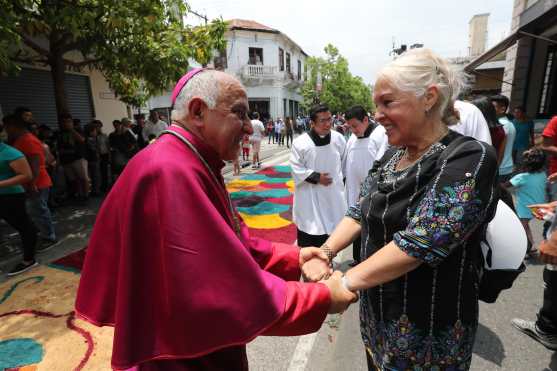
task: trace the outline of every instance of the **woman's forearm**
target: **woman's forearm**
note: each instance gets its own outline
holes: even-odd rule
[[[411,257],[397,247],[394,242],[390,242],[370,257],[350,270],[346,273],[351,291],[353,291],[371,288],[393,280],[418,267],[422,262],[418,259]]]
[[[344,217],[327,240],[326,243],[336,254],[348,246],[357,238],[361,231],[361,226],[353,219],[349,217]]]
[[[8,179],[0,181],[0,188],[1,188],[18,185],[22,185],[28,183],[31,179],[28,175],[18,174]]]

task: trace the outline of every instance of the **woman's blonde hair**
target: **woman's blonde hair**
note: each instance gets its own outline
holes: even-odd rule
[[[398,89],[407,92],[413,93],[418,97],[424,96],[430,86],[436,86],[439,93],[439,98],[431,110],[439,113],[443,122],[448,125],[456,124],[459,120],[458,114],[454,110],[454,102],[466,85],[466,76],[463,71],[458,70],[452,65],[442,58],[438,56],[429,49],[423,48],[417,48],[406,52],[386,66],[380,71],[377,79],[386,79]]]

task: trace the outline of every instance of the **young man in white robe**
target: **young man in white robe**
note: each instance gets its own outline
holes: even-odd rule
[[[346,143],[342,134],[331,130],[333,116],[326,105],[317,105],[310,110],[310,131],[299,136],[293,141],[290,162],[295,186],[293,214],[295,223],[297,227],[297,245],[302,246],[322,246],[336,226],[343,217],[347,209],[343,180],[342,167],[342,159],[344,154]]]
[[[347,206],[349,207],[355,204],[359,201],[360,188],[373,164],[376,159],[376,151],[370,150],[370,143],[371,135],[377,125],[370,120],[365,109],[361,106],[354,106],[347,111],[345,115],[346,122],[350,128],[352,133],[348,140],[343,158],[343,172],[345,179],[345,187]],[[353,258],[356,263],[360,263],[360,248],[361,242],[359,238],[353,243]]]

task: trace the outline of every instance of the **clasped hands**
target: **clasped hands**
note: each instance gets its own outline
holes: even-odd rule
[[[299,258],[303,277],[305,281],[314,282],[320,282],[324,284],[329,288],[331,299],[331,305],[329,309],[329,313],[341,313],[345,311],[351,303],[358,301],[358,294],[348,290],[343,286],[342,281],[343,273],[339,271],[333,271],[326,253],[318,247],[308,247],[306,248],[301,248]]]

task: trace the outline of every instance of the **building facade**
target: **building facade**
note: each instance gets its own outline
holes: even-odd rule
[[[540,120],[545,120],[557,114],[557,0],[515,0],[514,4],[510,35],[492,48],[469,63],[465,69],[471,73],[475,73],[478,67],[506,51],[502,89],[502,93],[510,98],[511,107],[523,106],[528,116]]]
[[[489,13],[485,13],[483,14],[478,14],[473,16],[469,22],[469,56],[474,57],[482,54],[485,50],[487,42],[488,25]]]
[[[302,98],[300,91],[304,81],[307,55],[295,42],[282,32],[256,22],[248,20],[233,19],[228,21],[228,29],[225,35],[227,42],[226,50],[216,54],[212,63],[207,66],[212,67],[226,72],[237,77],[246,88],[251,112],[258,112],[263,119],[275,118],[295,117],[300,114]],[[157,110],[168,115],[170,106],[170,92],[160,96],[151,98],[146,108]]]

